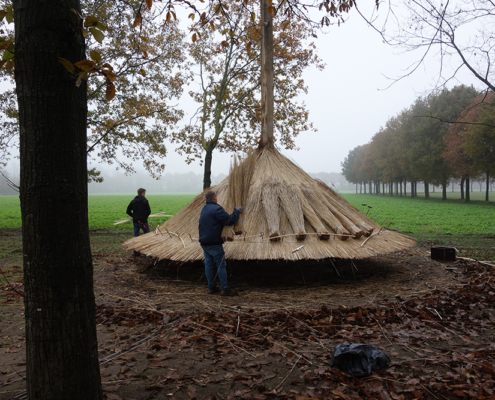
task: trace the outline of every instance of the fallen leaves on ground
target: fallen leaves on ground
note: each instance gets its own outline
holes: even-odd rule
[[[97,312],[100,323],[124,327],[147,326],[140,336],[130,338],[112,351],[130,348],[146,338],[147,343],[128,353],[123,365],[113,361],[109,367],[110,375],[117,380],[143,379],[147,381],[146,391],[166,391],[168,396],[183,396],[177,398],[264,399],[395,399],[495,399],[495,270],[485,265],[470,261],[459,261],[459,284],[447,290],[435,291],[426,297],[404,300],[398,297],[367,306],[330,308],[326,306],[313,310],[260,312],[244,308],[233,308],[231,312],[175,313],[166,315],[153,311],[98,306]],[[361,380],[329,366],[333,348],[341,343],[367,343],[376,346],[392,359],[390,367]],[[139,359],[138,352],[147,356]]]

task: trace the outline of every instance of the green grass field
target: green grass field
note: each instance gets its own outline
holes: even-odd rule
[[[442,203],[439,192],[432,194],[432,198],[426,201],[421,194],[417,198],[375,195],[343,194],[346,199],[360,210],[367,210],[363,203],[372,206],[368,215],[382,225],[392,222],[390,228],[416,238],[421,246],[428,248],[433,245],[449,245],[462,249],[462,255],[483,260],[495,260],[495,201],[484,202],[484,193],[474,192],[471,197],[473,202],[467,204],[463,203],[456,194],[449,193],[450,200]],[[130,222],[114,226],[113,222],[127,217],[125,211],[133,195],[90,195],[89,200],[89,226],[91,230],[106,230],[114,232],[119,235],[112,239],[116,243],[94,244],[94,252],[103,252],[119,248],[127,233],[132,236],[132,226]],[[195,198],[194,194],[152,194],[147,196],[153,213],[162,212],[173,215]],[[19,198],[15,196],[0,196],[0,228],[21,228],[21,222]],[[153,226],[164,223],[165,218],[152,218],[151,222]],[[0,256],[5,255],[0,250]]]
[[[132,195],[90,195],[88,200],[89,216],[89,227],[91,230],[100,229],[123,230],[132,230],[132,223],[130,222],[117,225],[112,225],[116,221],[128,217],[126,211],[128,204],[135,197]],[[152,213],[164,212],[168,215],[173,215],[195,198],[194,194],[164,195],[151,194],[146,196],[149,201]],[[0,196],[0,228],[17,228],[21,227],[20,203],[18,196]],[[169,218],[152,218],[153,225],[161,224]]]
[[[456,197],[443,202],[440,193],[434,193],[428,201],[421,196],[415,198],[394,196],[347,194],[343,195],[351,204],[361,210],[368,210],[367,206],[363,208],[362,203],[372,206],[368,216],[382,225],[386,222],[392,222],[391,229],[410,234],[462,234],[495,235],[495,201],[485,202],[480,199],[484,199],[484,193],[474,192],[471,197],[471,202],[467,204],[460,200],[460,194]],[[495,192],[492,196],[495,200]]]
[[[406,197],[374,195],[348,194],[343,195],[349,202],[361,210],[369,209],[360,205],[364,203],[372,207],[369,212],[369,217],[381,224],[392,222],[391,229],[412,235],[439,234],[454,234],[495,235],[495,201],[484,202],[484,193],[472,192],[472,203],[466,204],[459,199],[452,198],[445,202],[440,201],[441,193],[433,193],[431,199],[427,200],[420,196],[413,199]],[[107,229],[126,230],[131,229],[131,222],[114,226],[113,222],[127,217],[125,211],[133,195],[89,195],[89,229]],[[153,194],[147,196],[153,213],[162,212],[173,215],[191,201],[196,196],[192,194]],[[0,228],[19,228],[21,224],[19,198],[15,196],[0,196]],[[161,218],[155,218],[151,220],[154,225],[163,223],[167,219]]]

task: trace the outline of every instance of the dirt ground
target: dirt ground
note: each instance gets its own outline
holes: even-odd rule
[[[430,260],[428,248],[420,245],[410,250],[366,260],[338,260],[322,262],[268,263],[231,262],[228,267],[230,286],[239,291],[239,296],[229,298],[207,294],[203,264],[179,265],[159,262],[143,256],[135,257],[115,246],[124,236],[93,231],[92,240],[95,274],[95,288],[101,372],[104,392],[108,400],[175,399],[413,399],[456,399],[464,398],[495,399],[495,270],[490,265],[466,259],[445,263]],[[9,232],[8,248],[0,265],[10,283],[0,286],[0,399],[25,399],[25,345],[22,297],[15,291],[22,292],[21,265],[18,250],[19,233]],[[349,343],[371,344],[391,358],[389,367],[374,372],[367,378],[357,378],[330,366],[335,346]]]

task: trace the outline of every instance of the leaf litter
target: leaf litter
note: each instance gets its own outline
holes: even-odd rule
[[[446,272],[443,264],[428,260],[422,254],[399,254],[389,262],[409,272],[370,275],[363,265],[357,264],[358,271],[339,281],[331,290],[319,280],[306,276],[306,285],[297,289],[280,287],[270,290],[263,285],[249,286],[254,294],[245,289],[238,298],[225,299],[204,294],[204,280],[198,283],[198,270],[190,270],[197,280],[185,279],[189,273],[181,272],[181,280],[172,280],[172,274],[137,273],[136,264],[145,263],[145,259],[110,260],[97,272],[97,317],[103,387],[107,399],[306,399],[460,399],[464,398],[495,399],[495,269],[470,259],[448,264],[455,272]],[[23,391],[24,340],[16,325],[23,319],[18,304],[16,318],[2,318],[2,325],[9,322],[10,331],[3,331],[0,350],[2,354],[0,398],[13,398]],[[329,366],[334,346],[343,343],[367,343],[376,347],[393,359],[390,368],[374,372],[369,378],[359,379]],[[435,276],[425,272],[429,268],[441,272]],[[14,308],[10,292],[6,306]],[[355,277],[360,274],[367,275],[363,282]],[[393,278],[394,284],[387,288],[387,279]],[[406,268],[409,262],[417,268]],[[335,273],[331,280],[340,280]]]

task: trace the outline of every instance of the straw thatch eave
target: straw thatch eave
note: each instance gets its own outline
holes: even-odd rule
[[[235,206],[244,206],[240,222],[232,227],[225,227],[223,233],[226,258],[232,260],[293,260],[339,258],[360,259],[402,250],[416,244],[414,239],[381,227],[350,204],[324,183],[312,178],[294,163],[282,155],[271,145],[252,153],[242,162],[235,162],[228,177],[213,189],[216,193],[219,202],[230,214]],[[126,249],[138,251],[149,256],[181,262],[203,260],[203,252],[198,240],[198,223],[201,210],[204,204],[204,194],[201,194],[164,224],[152,232],[124,242]]]

